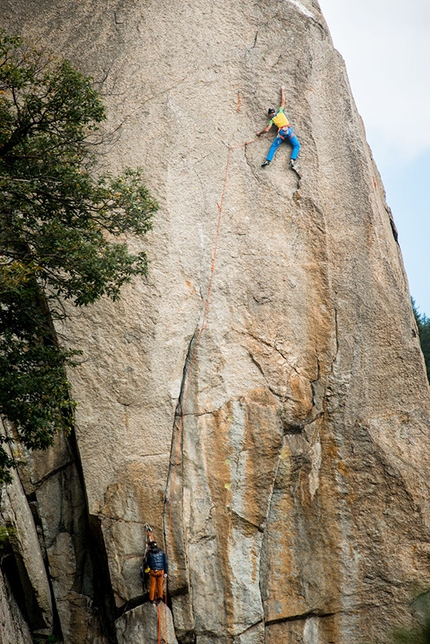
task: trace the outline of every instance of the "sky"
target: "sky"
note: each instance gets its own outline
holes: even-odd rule
[[[399,233],[399,240],[408,277],[410,290],[420,312],[430,317],[430,6],[430,0],[318,0],[327,22],[336,48],[345,60],[352,91],[360,114],[363,118],[369,143],[386,189],[388,204],[391,208]]]

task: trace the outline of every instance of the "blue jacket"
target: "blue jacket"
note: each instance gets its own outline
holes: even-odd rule
[[[147,552],[145,559],[147,565],[150,569],[155,571],[164,570],[165,574],[168,574],[168,565],[167,558],[163,550],[156,548]]]

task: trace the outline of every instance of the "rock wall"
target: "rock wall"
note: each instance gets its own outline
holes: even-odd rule
[[[334,48],[316,0],[220,0],[213,5],[198,1],[82,0],[78,6],[70,0],[0,0],[2,24],[52,47],[100,82],[109,111],[104,162],[113,171],[126,165],[143,166],[149,187],[161,206],[147,240],[129,240],[136,249],[145,244],[151,259],[149,278],[127,286],[119,303],[103,302],[73,315],[66,335],[84,351],[84,363],[70,374],[77,401],[76,446],[69,461],[80,485],[59,484],[56,466],[46,481],[47,494],[36,498],[56,619],[67,644],[153,641],[155,615],[142,592],[139,576],[147,520],[168,551],[170,564],[169,594],[175,632],[170,628],[170,609],[165,610],[163,636],[168,641],[237,644],[357,644],[371,641],[388,642],[392,627],[413,620],[412,597],[428,591],[429,539],[429,395],[401,257],[383,188],[350,92],[343,61]],[[302,144],[298,174],[288,169],[289,147],[283,144],[270,167],[260,169],[270,142],[253,134],[265,126],[267,107],[276,104],[283,83],[287,93],[287,113]],[[83,559],[98,562],[82,574]],[[59,521],[60,505],[69,522]]]

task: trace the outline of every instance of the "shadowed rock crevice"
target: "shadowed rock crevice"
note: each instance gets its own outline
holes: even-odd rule
[[[187,540],[184,533],[183,482],[183,451],[185,424],[190,416],[194,419],[196,415],[193,402],[192,380],[193,374],[189,369],[198,369],[197,350],[197,342],[201,329],[197,326],[188,344],[183,368],[178,400],[175,410],[171,445],[170,464],[167,481],[164,511],[164,533],[169,561],[171,583],[169,593],[173,603],[173,614],[176,636],[181,644],[188,644],[195,640],[194,622],[192,600],[192,581],[189,577],[188,571]]]
[[[73,609],[68,617],[64,612],[64,608],[56,602],[63,628],[69,629],[76,620],[81,620],[81,627],[74,632],[70,642],[76,642],[85,637],[98,637],[113,644],[117,644],[114,622],[116,614],[104,541],[98,519],[88,513],[85,485],[79,453],[74,431],[67,438],[73,461],[69,469],[64,469],[59,478],[57,472],[52,473],[53,486],[48,480],[46,492],[56,494],[56,488],[61,495],[63,508],[58,518],[58,524],[49,525],[45,517],[41,524],[49,529],[43,533],[47,548],[48,562],[51,572],[54,568],[50,559],[71,556],[75,570],[58,568],[54,582],[54,598],[57,592],[60,597],[68,586]],[[46,511],[49,500],[45,498],[43,514],[47,516]],[[69,625],[64,624],[65,619],[70,620]]]
[[[100,644],[117,641],[113,624],[115,612],[109,598],[112,598],[108,567],[102,539],[98,541],[94,538],[93,522],[89,516],[85,498],[84,483],[73,431],[69,436],[58,435],[48,461],[39,451],[27,455],[28,469],[20,465],[21,482],[15,474],[13,485],[2,492],[2,514],[11,518],[11,551],[2,562],[2,570],[7,577],[11,577],[11,589],[35,637],[47,636],[53,633],[59,637],[64,637],[69,644],[79,644],[95,637]],[[37,549],[40,553],[40,565],[35,567],[32,558],[36,561]],[[49,588],[49,608],[47,604],[46,588]]]
[[[104,539],[99,519],[90,515],[89,518],[90,542],[92,546],[91,554],[93,571],[95,571],[94,578],[94,613],[100,612],[103,628],[106,634],[109,644],[117,644],[117,637],[114,622],[115,618],[120,614],[115,605],[109,571],[108,561]]]
[[[398,232],[393,216],[391,208],[387,205],[385,207],[387,213],[389,217],[390,226],[391,228],[394,240],[398,243]]]
[[[316,612],[310,611],[303,614],[298,615],[294,615],[284,618],[268,620],[264,623],[268,626],[275,624],[280,624],[289,622],[300,621],[304,621],[308,619],[313,617],[322,618],[327,618],[332,617],[339,613],[330,613]]]
[[[49,633],[49,624],[47,624],[43,613],[38,603],[38,598],[32,585],[27,572],[24,561],[19,552],[15,552],[11,549],[9,553],[3,553],[1,563],[2,572],[8,582],[12,594],[21,612],[33,633],[39,631],[45,631]]]

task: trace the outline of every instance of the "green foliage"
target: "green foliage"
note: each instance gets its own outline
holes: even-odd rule
[[[2,525],[0,525],[0,551],[4,549],[9,542],[10,537],[17,534],[17,530],[14,528],[10,527],[6,527]]]
[[[427,604],[428,600],[428,593],[424,593],[423,595],[417,598],[414,602],[415,611],[415,613],[418,623],[415,627],[409,628],[400,628],[395,630],[392,636],[392,640],[393,644],[430,644],[430,618]],[[424,604],[420,606],[422,599],[424,599]]]
[[[394,633],[393,638],[393,644],[430,644],[430,622],[428,622],[421,628],[414,629],[408,630],[400,630]]]
[[[415,301],[411,297],[413,310],[418,329],[420,341],[421,346],[424,357],[427,372],[427,376],[430,382],[430,319],[424,314],[420,314],[416,306]]]
[[[67,299],[77,306],[89,305],[102,296],[118,299],[122,285],[136,275],[145,275],[148,269],[145,251],[131,255],[123,234],[144,235],[151,227],[151,217],[158,207],[143,183],[141,170],[126,169],[121,176],[96,175],[96,158],[92,151],[100,141],[99,126],[105,118],[105,109],[89,78],[84,77],[67,61],[54,59],[50,54],[27,46],[23,40],[0,31],[0,400],[0,413],[14,424],[17,440],[32,450],[51,446],[55,431],[71,429],[75,404],[70,398],[65,366],[72,365],[74,353],[59,346],[52,321],[66,317],[61,301]],[[0,435],[0,482],[9,480],[7,469],[13,464],[13,459],[1,444],[11,440]]]

